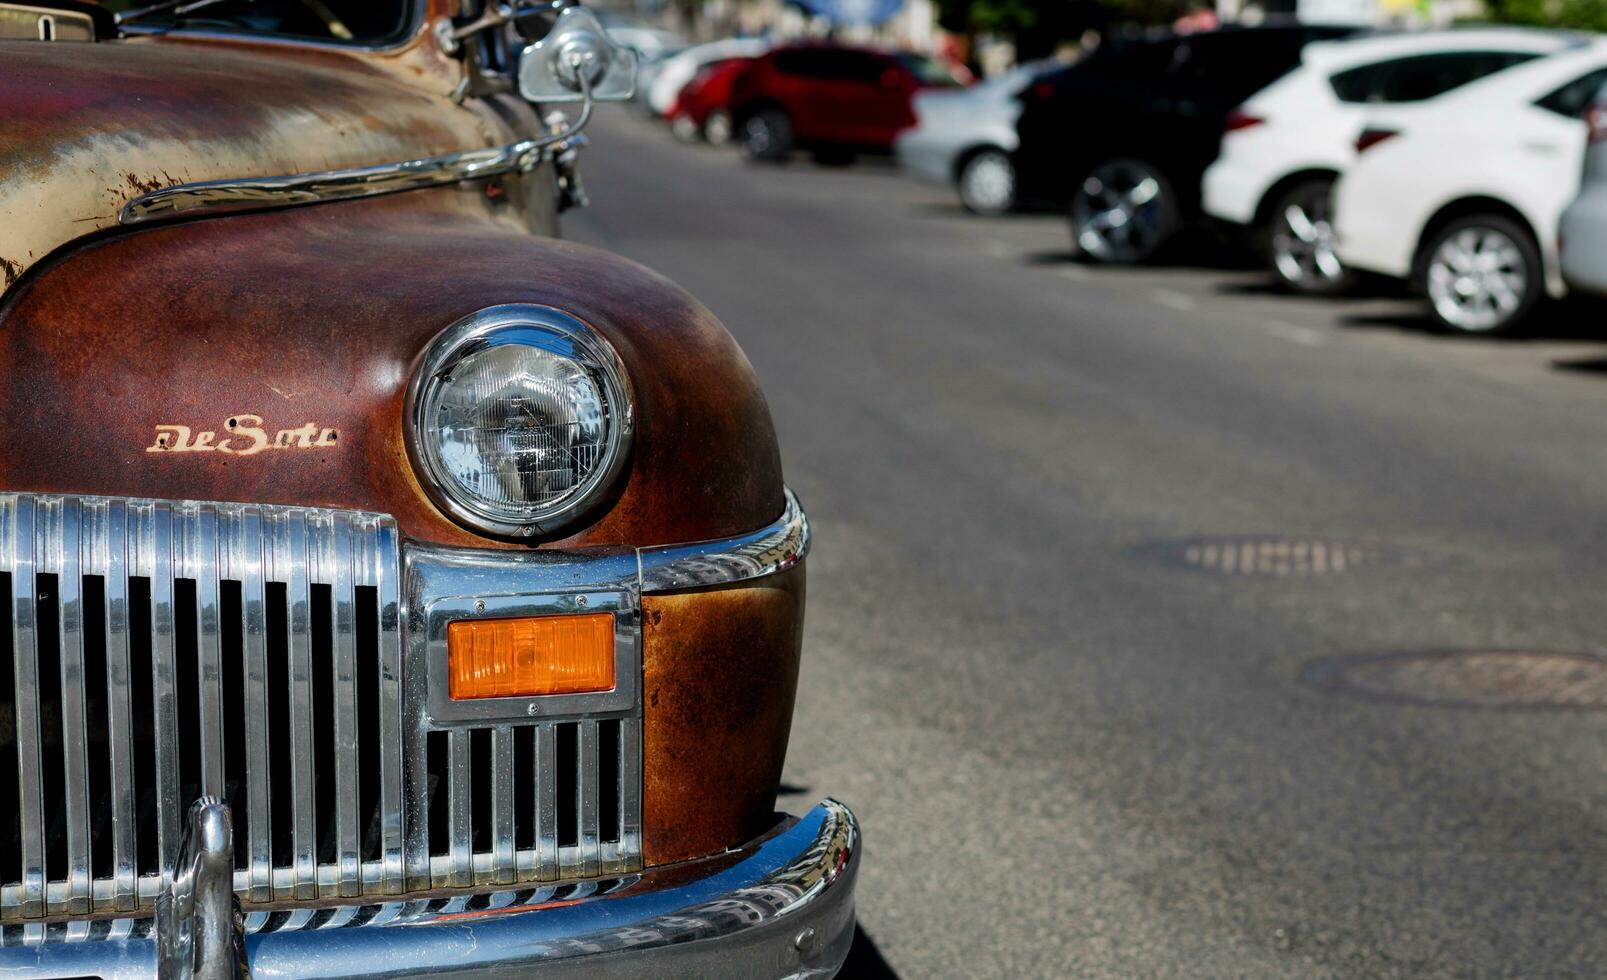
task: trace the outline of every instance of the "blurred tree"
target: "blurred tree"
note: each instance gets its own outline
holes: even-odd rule
[[[1488,0],[1488,20],[1501,23],[1596,31],[1607,31],[1607,0]]]
[[[1089,30],[1103,31],[1116,23],[1168,24],[1187,9],[1187,0],[934,0],[938,10],[938,22],[944,30],[973,40],[977,34],[992,34],[1010,37],[1015,43],[1018,60],[1024,61],[1049,56],[1063,42],[1076,40]],[[1574,0],[1578,2],[1607,3],[1607,0]]]

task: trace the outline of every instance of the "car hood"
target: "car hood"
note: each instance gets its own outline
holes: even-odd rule
[[[491,145],[502,137],[488,118],[450,102],[447,76],[418,57],[367,55],[292,45],[230,45],[149,39],[88,44],[0,42],[0,104],[6,108],[0,131],[0,289],[8,288],[29,268],[68,241],[118,225],[120,210],[130,199],[162,187],[202,180],[272,176],[378,164]]]

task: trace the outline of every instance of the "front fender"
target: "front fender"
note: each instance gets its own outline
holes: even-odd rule
[[[629,261],[576,244],[530,236],[507,198],[478,186],[414,192],[359,201],[188,222],[123,234],[60,252],[16,285],[0,313],[0,489],[341,507],[387,512],[415,540],[450,545],[525,547],[487,540],[451,522],[422,493],[403,442],[403,394],[423,349],[443,328],[481,307],[518,301],[567,310],[593,327],[619,351],[635,391],[637,421],[632,460],[611,497],[581,525],[533,543],[545,547],[672,544],[742,534],[775,519],[785,506],[780,463],[768,410],[745,355],[710,312],[669,281]],[[160,451],[158,433],[186,426],[199,452]],[[260,442],[254,433],[230,441],[230,419],[290,445],[244,454]]]

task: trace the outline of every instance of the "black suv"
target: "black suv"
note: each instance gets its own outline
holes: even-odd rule
[[[1019,185],[1025,198],[1069,206],[1074,244],[1090,260],[1118,263],[1140,262],[1152,256],[1185,224],[1198,217],[1201,175],[1217,154],[1226,118],[1232,109],[1299,63],[1301,49],[1309,42],[1345,38],[1358,30],[1349,26],[1283,25],[1251,28],[1230,27],[1198,34],[1157,33],[1110,39],[1077,63],[1041,78],[1023,92],[1016,163]]]

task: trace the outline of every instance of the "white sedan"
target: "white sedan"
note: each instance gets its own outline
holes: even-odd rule
[[[1586,129],[1580,115],[1607,78],[1607,41],[1594,41],[1502,72],[1434,99],[1431,111],[1402,115],[1382,107],[1371,112],[1355,144],[1358,156],[1336,187],[1334,224],[1339,258],[1349,267],[1410,280],[1427,294],[1435,318],[1446,329],[1474,334],[1516,330],[1543,296],[1564,294],[1556,247],[1559,214],[1578,192]]]
[[[1401,115],[1432,104],[1436,97],[1497,72],[1564,49],[1574,36],[1562,32],[1513,28],[1438,30],[1311,44],[1304,49],[1300,66],[1251,98],[1229,118],[1219,158],[1204,174],[1202,206],[1208,215],[1245,228],[1266,250],[1271,269],[1285,286],[1300,292],[1323,293],[1342,290],[1349,278],[1333,250],[1330,208],[1333,183],[1355,159],[1354,141],[1369,108],[1385,104]]]

